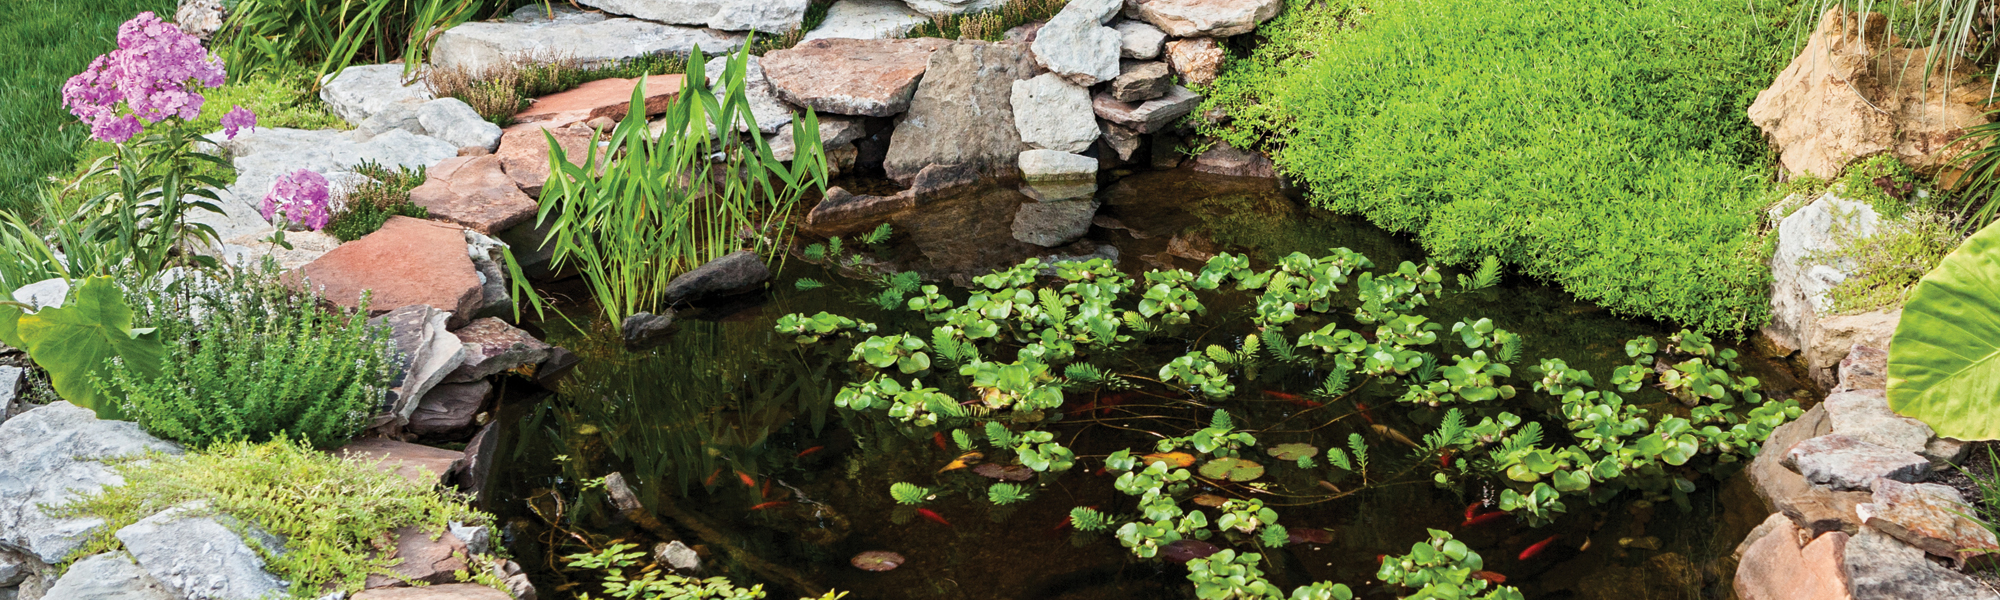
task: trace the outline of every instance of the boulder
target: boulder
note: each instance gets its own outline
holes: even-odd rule
[[[805,42],[789,49],[771,51],[762,58],[761,65],[768,80],[781,98],[792,104],[811,108],[821,113],[886,117],[907,111],[934,52],[950,42],[932,38],[918,39],[822,39]]]
[[[629,111],[633,91],[643,82],[646,87],[643,100],[648,116],[664,113],[678,95],[683,85],[684,74],[662,74],[636,78],[613,78],[587,82],[575,88],[535,99],[528,109],[514,115],[513,120],[517,123],[547,122],[552,127],[560,127],[575,123],[586,123],[600,117],[621,121]]]
[[[477,320],[453,333],[464,345],[466,353],[463,363],[444,380],[449,383],[463,383],[479,380],[525,366],[539,364],[548,357],[551,347],[530,334],[499,319],[490,317]]]
[[[426,102],[416,108],[417,119],[429,136],[439,138],[459,148],[474,147],[491,151],[497,148],[501,134],[500,126],[487,121],[469,105],[456,98],[443,98]]]
[[[463,23],[438,35],[430,61],[435,68],[461,69],[473,73],[504,64],[522,56],[561,55],[589,67],[609,65],[618,61],[662,53],[686,56],[698,45],[705,53],[719,54],[741,48],[746,36],[702,28],[670,25],[631,18],[611,18],[601,13],[579,11],[566,6],[555,6],[552,19],[539,3],[516,11],[508,20],[496,22],[487,21]]]
[[[1013,236],[1016,240],[1042,247],[1055,247],[1065,245],[1080,239],[1087,233],[1099,205],[1095,200],[1081,199],[1033,202],[1022,204],[1016,213],[1012,225]]]
[[[475,583],[451,583],[419,587],[396,587],[367,589],[353,595],[351,600],[512,600],[517,597],[506,592]]]
[[[2000,600],[2000,595],[1969,577],[1926,559],[1924,551],[1904,543],[1892,536],[1870,527],[1864,527],[1859,534],[1848,540],[1843,551],[1844,569],[1853,600],[1902,600],[1920,598],[1931,600]]]
[[[1088,89],[1072,84],[1051,72],[1029,79],[1012,82],[1011,102],[1015,125],[1022,141],[1039,148],[1063,152],[1084,152],[1098,138],[1099,132]]]
[[[355,125],[360,125],[392,106],[403,105],[407,108],[432,100],[434,96],[423,81],[420,72],[413,82],[405,83],[405,64],[394,63],[390,64],[349,66],[337,73],[323,77],[319,96],[329,111]]]
[[[1143,134],[1158,132],[1190,112],[1202,102],[1202,96],[1184,87],[1176,85],[1171,87],[1165,96],[1139,103],[1129,103],[1118,100],[1109,93],[1101,92],[1093,97],[1093,107],[1098,117],[1115,124],[1123,126]]]
[[[931,18],[995,10],[1007,5],[1008,0],[906,0],[907,5],[912,9],[925,16]]]
[[[329,301],[348,309],[360,308],[364,293],[368,293],[368,309],[373,316],[406,306],[423,305],[452,312],[454,323],[462,323],[479,309],[482,296],[481,283],[467,252],[461,226],[398,216],[392,216],[379,231],[339,247],[295,272]]]
[[[1162,30],[1146,22],[1134,20],[1118,20],[1111,25],[1121,36],[1121,57],[1130,59],[1151,60],[1160,56],[1167,36]]]
[[[663,344],[673,332],[676,313],[671,309],[661,309],[662,313],[640,312],[628,316],[622,321],[620,329],[623,340],[629,350],[644,350]]]
[[[1263,22],[1272,18],[1282,9],[1283,0],[1128,0],[1129,12],[1175,37],[1228,37],[1250,32]]]
[[[866,128],[862,118],[829,114],[816,115],[819,121],[818,132],[823,146],[828,152],[829,163],[833,161],[833,155],[839,148],[852,146],[853,142],[860,139],[866,135]],[[790,161],[796,156],[796,141],[791,127],[784,127],[768,140],[775,159],[782,161]]]
[[[1142,102],[1165,96],[1174,85],[1171,71],[1166,63],[1157,61],[1125,61],[1121,66],[1121,71],[1118,77],[1113,79],[1106,91],[1113,98],[1126,103]]]
[[[124,483],[107,463],[114,459],[152,452],[180,454],[180,447],[144,434],[135,422],[99,420],[93,411],[59,401],[26,412],[0,423],[0,548],[17,549],[46,564],[58,564],[100,532],[106,521],[95,517],[57,517],[45,512],[44,507],[61,507],[79,496]]]
[[[1218,142],[1215,146],[1196,158],[1192,167],[1195,171],[1220,175],[1244,177],[1276,178],[1275,164],[1261,153],[1239,150],[1225,142]]]
[[[1816,405],[1794,421],[1778,426],[1766,440],[1748,470],[1753,489],[1765,502],[1768,510],[1782,513],[1815,535],[1831,531],[1855,532],[1859,522],[1853,509],[1856,505],[1871,501],[1871,496],[1864,492],[1837,492],[1823,486],[1812,485],[1801,475],[1783,465],[1785,451],[1802,441],[1831,433],[1831,425],[1823,406]]]
[[[465,548],[472,554],[486,554],[490,548],[491,536],[491,527],[486,525],[469,525],[453,521],[447,523],[447,528],[450,533],[464,544]]]
[[[553,136],[564,152],[567,162],[579,166],[584,162],[596,132],[580,122],[554,128],[550,122],[517,124],[504,130],[497,156],[505,173],[525,194],[538,199],[550,175],[550,148],[546,138]]]
[[[1931,470],[1929,460],[1910,451],[1885,447],[1837,434],[1832,434],[1801,441],[1785,453],[1784,464],[1804,476],[1807,481],[1841,491],[1869,491],[1873,482],[1879,478],[1908,482],[1918,481]]]
[[[745,75],[745,91],[752,117],[761,132],[771,134],[787,128],[793,119],[794,107],[779,97],[768,80],[761,66],[761,58],[752,56],[747,59]],[[708,82],[715,90],[721,90],[722,79],[730,61],[720,58],[708,62],[705,67]],[[747,124],[738,122],[737,128],[740,132],[747,130]]]
[[[421,404],[423,398],[463,361],[465,354],[464,344],[447,330],[450,314],[425,305],[413,305],[396,309],[370,321],[371,325],[389,328],[392,341],[397,348],[399,360],[398,376],[391,382],[393,399],[387,411],[375,425],[408,421]]]
[[[699,25],[727,31],[756,31],[773,34],[785,34],[799,27],[804,19],[808,4],[808,0],[579,0],[580,4],[612,13],[653,21],[682,25]]]
[[[1180,74],[1183,82],[1191,85],[1205,86],[1213,83],[1219,75],[1223,64],[1227,57],[1227,52],[1211,37],[1198,37],[1176,40],[1166,43],[1165,48],[1166,56],[1174,71]]]
[[[1978,106],[1987,99],[1989,88],[1973,71],[1946,72],[1941,65],[1929,69],[1931,47],[1912,47],[1888,35],[1886,17],[1878,14],[1862,23],[1842,5],[1826,11],[1801,52],[1754,101],[1747,114],[1779,151],[1780,164],[1788,171],[1832,178],[1851,160],[1886,152],[1919,171],[1941,171],[1971,146],[1954,143],[1967,129],[1987,122]]]
[[[91,555],[77,561],[44,593],[43,598],[51,600],[179,600],[184,597],[171,592],[124,552]]]
[[[114,534],[142,569],[177,597],[222,600],[254,600],[283,594],[288,587],[283,581],[265,570],[265,562],[238,531],[246,531],[265,552],[283,553],[282,543],[248,524],[233,521],[227,517],[211,516],[205,501],[168,509],[120,529]]]
[[[1035,34],[1032,49],[1035,60],[1050,71],[1080,86],[1091,86],[1117,77],[1123,38],[1118,31],[1104,26],[1117,12],[1121,0],[1071,0]]]
[[[1873,237],[1880,219],[1872,206],[1827,193],[1778,221],[1778,243],[1770,261],[1773,275],[1770,323],[1761,332],[1778,347],[1805,351],[1803,358],[1813,382],[1827,388],[1836,383],[1833,369],[1855,343],[1887,348],[1898,313],[1874,312],[1848,316],[1832,316],[1833,303],[1828,296],[1829,290],[1850,276],[1851,264],[1822,264],[1815,258],[1860,238]]]
[[[1889,479],[1881,479],[1873,483],[1873,502],[1857,506],[1857,516],[1869,527],[1887,533],[1904,542],[1932,554],[1952,559],[1955,564],[1962,565],[1970,558],[1987,557],[2000,549],[2000,540],[1983,525],[1968,516],[1978,513],[1953,488],[1937,484],[1909,484]]]
[[[408,431],[416,435],[436,439],[451,439],[473,433],[477,416],[484,408],[493,388],[490,382],[482,380],[477,382],[439,385],[424,395],[416,410],[409,418]]]
[[[220,0],[179,0],[172,22],[184,32],[207,43],[223,26],[227,17],[227,11]]]
[[[496,234],[532,219],[539,209],[538,203],[521,191],[518,185],[503,171],[501,157],[489,155],[474,157],[455,157],[444,161],[427,171],[426,182],[410,192],[410,202],[426,209],[432,218],[459,225],[484,234]]]
[[[662,300],[667,305],[678,305],[695,303],[726,296],[746,293],[758,289],[771,278],[772,274],[762,258],[752,251],[745,250],[732,253],[710,261],[673,279],[662,293]]]
[[[867,229],[899,212],[916,207],[916,199],[914,193],[901,193],[889,196],[855,195],[839,187],[829,187],[822,200],[807,214],[806,229],[821,235],[842,235]]]
[[[370,574],[363,585],[366,589],[406,587],[410,581],[434,584],[448,584],[456,582],[455,572],[470,570],[466,558],[470,553],[467,545],[451,532],[426,532],[421,527],[405,526],[391,532],[396,543],[389,557],[401,561],[388,569],[401,577],[393,577],[383,574]]]
[[[429,167],[458,154],[458,146],[440,139],[403,130],[393,130],[360,139],[352,132],[332,130],[302,130],[282,128],[258,128],[226,141],[214,138],[230,156],[238,178],[218,195],[223,214],[200,211],[190,213],[189,220],[215,228],[219,239],[227,240],[250,234],[268,234],[272,226],[261,217],[258,206],[279,177],[304,169],[319,173],[332,183],[332,202],[342,202],[348,187],[366,179],[353,171],[355,166],[369,161],[391,169]]]
[[[465,457],[464,452],[424,446],[382,438],[362,438],[332,451],[335,456],[355,460],[422,485],[433,486],[440,484],[448,473],[453,472],[455,464]]]
[[[362,141],[392,130],[401,130],[418,135],[426,135],[426,131],[418,118],[417,109],[427,103],[409,102],[402,102],[388,105],[357,125],[353,133],[354,138]]]
[[[1108,122],[1100,122],[1102,134],[1101,138],[1105,146],[1122,161],[1130,161],[1141,144],[1140,134],[1128,128]]]
[[[679,540],[657,544],[654,548],[654,557],[656,562],[683,573],[693,573],[699,571],[701,565],[701,561],[698,553]]]
[[[1844,600],[1848,598],[1846,577],[1843,565],[1849,534],[1835,532],[1818,535],[1802,548],[1799,542],[1802,532],[1782,517],[1778,517],[1778,527],[1747,546],[1737,567],[1733,586],[1740,600]]]
[[[843,0],[830,6],[821,25],[805,35],[802,41],[822,39],[889,39],[898,38],[919,26],[928,23],[929,19],[918,13],[906,3],[899,0]]]
[[[958,41],[932,52],[925,74],[912,99],[909,111],[898,119],[883,165],[888,177],[906,185],[925,167],[964,165],[983,175],[999,178],[1012,177],[1019,152],[1027,149],[1015,127],[1011,101],[1013,82],[1036,76],[1036,67],[1023,46],[1004,42]]]

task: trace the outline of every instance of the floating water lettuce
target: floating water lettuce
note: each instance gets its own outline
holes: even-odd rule
[[[2000,415],[1993,402],[1995,390],[2000,390],[2000,307],[1994,303],[2000,296],[2000,225],[1989,225],[1969,238],[1920,281],[1905,304],[1891,346],[1888,368],[1887,398],[1892,410],[1927,423],[1941,436],[1967,440],[2000,440]]]

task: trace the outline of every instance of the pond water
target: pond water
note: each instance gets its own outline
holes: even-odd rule
[[[545,599],[597,591],[591,574],[567,571],[559,557],[621,539],[647,549],[670,536],[705,551],[706,572],[764,585],[779,599],[832,587],[862,598],[1192,598],[1183,568],[1168,562],[1136,560],[1107,533],[1081,534],[1065,524],[1072,506],[1130,511],[1134,499],[1114,490],[1100,458],[1116,449],[1150,447],[1158,432],[1207,421],[1209,411],[1188,406],[1162,385],[1143,386],[1123,404],[1036,426],[1053,432],[1081,458],[1069,473],[1032,480],[1033,500],[997,507],[983,498],[988,479],[960,470],[938,472],[962,452],[878,414],[855,414],[832,407],[833,396],[854,374],[842,355],[801,347],[772,329],[782,314],[827,311],[881,324],[881,333],[930,329],[914,312],[881,310],[870,300],[881,288],[793,257],[765,298],[683,314],[678,333],[659,349],[628,353],[600,326],[588,336],[555,320],[542,324],[550,339],[585,358],[554,395],[520,393],[502,408],[499,461],[481,502],[500,517],[507,549],[532,573]],[[1466,506],[1498,491],[1476,480],[1450,490],[1431,483],[1436,466],[1414,460],[1382,430],[1418,437],[1436,427],[1436,411],[1358,410],[1354,401],[1307,409],[1282,397],[1317,387],[1317,380],[1245,381],[1236,397],[1219,404],[1258,432],[1260,448],[1287,441],[1337,447],[1353,432],[1366,433],[1377,455],[1366,477],[1339,479],[1335,495],[1313,474],[1282,463],[1271,468],[1266,502],[1278,508],[1286,527],[1326,529],[1331,540],[1266,550],[1266,575],[1286,588],[1321,579],[1347,583],[1364,597],[1394,597],[1373,580],[1379,554],[1402,554],[1432,527],[1453,532],[1530,598],[1730,598],[1734,546],[1765,514],[1743,477],[1700,480],[1687,509],[1625,499],[1597,507],[1575,497],[1555,524],[1533,529],[1511,519],[1463,528]],[[1007,216],[1029,199],[1011,190],[977,190],[894,219],[894,239],[859,252],[887,270],[914,269],[934,281],[962,280],[1033,256],[1115,254],[1128,274],[1170,266],[1199,271],[1205,251],[1245,252],[1261,265],[1297,250],[1319,257],[1335,246],[1362,252],[1380,269],[1423,258],[1416,244],[1357,220],[1312,210],[1268,180],[1219,177],[1178,170],[1135,174],[1103,188],[1096,224],[1084,240],[1054,251],[1014,241]],[[1620,318],[1527,278],[1510,276],[1488,290],[1458,294],[1449,293],[1419,313],[1442,323],[1483,316],[1525,338],[1523,361],[1556,356],[1603,378],[1625,359],[1625,341],[1675,332],[1660,323]],[[1220,297],[1182,339],[1152,339],[1104,367],[1148,375],[1168,358],[1240,334],[1250,309]],[[1789,397],[1805,386],[1785,367],[1739,347],[1746,373],[1761,379],[1769,396]],[[927,505],[946,525],[894,503],[887,490],[896,481],[938,488],[942,498]],[[877,573],[850,567],[849,558],[869,549],[898,552],[909,559],[900,569]],[[613,507],[600,478],[616,472],[646,508],[628,515]],[[1633,396],[1656,414],[1680,408],[1658,392]],[[1522,559],[1524,549],[1553,537],[1546,551]],[[801,277],[827,285],[802,292]],[[1390,404],[1362,393],[1361,403]]]

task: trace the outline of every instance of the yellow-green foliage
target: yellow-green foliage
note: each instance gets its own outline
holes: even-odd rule
[[[1812,256],[1807,260],[1820,264],[1843,264],[1852,275],[1828,290],[1828,298],[1833,301],[1833,313],[1846,314],[1900,306],[1911,289],[1948,254],[1957,246],[1962,236],[1949,218],[1937,212],[1919,211],[1894,218],[1884,217],[1871,237],[1847,236],[1839,247],[1829,252]]]
[[[440,533],[453,521],[469,524],[488,524],[492,517],[469,508],[462,497],[438,491],[358,461],[341,459],[302,445],[278,442],[260,445],[244,443],[220,445],[203,452],[177,456],[150,456],[115,466],[125,483],[85,497],[61,510],[64,515],[95,515],[108,521],[100,534],[71,558],[120,549],[120,544],[111,532],[163,510],[192,501],[207,501],[210,508],[286,540],[282,556],[251,542],[273,573],[292,583],[291,595],[303,598],[323,597],[328,583],[350,592],[359,590],[368,574],[385,572],[394,560],[381,558],[377,544],[391,531],[408,525]]]
[[[1341,212],[1360,214],[1386,229],[1416,233],[1433,257],[1464,265],[1490,254],[1619,313],[1665,318],[1708,332],[1742,331],[1767,320],[1767,242],[1760,233],[1767,160],[1764,142],[1745,116],[1746,107],[1786,58],[1781,1],[1719,2],[1704,0],[1400,0],[1375,3],[1359,15],[1345,3],[1287,3],[1289,13],[1258,31],[1274,42],[1232,64],[1201,111],[1223,108],[1233,119],[1206,132],[1238,145],[1271,150],[1282,171],[1308,185],[1314,203]]]

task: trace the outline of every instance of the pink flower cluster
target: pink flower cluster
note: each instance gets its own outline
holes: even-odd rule
[[[118,49],[96,58],[85,71],[71,78],[61,89],[65,107],[91,127],[93,138],[122,144],[138,133],[145,123],[154,123],[173,117],[185,120],[197,117],[205,98],[189,88],[193,85],[212,88],[222,85],[226,74],[221,60],[204,49],[198,39],[146,11],[120,26],[117,42]]]
[[[323,229],[330,221],[329,182],[320,174],[311,170],[301,169],[293,173],[280,177],[274,184],[271,192],[264,197],[259,210],[266,220],[275,220],[281,217],[286,224],[302,226],[315,231]]]

